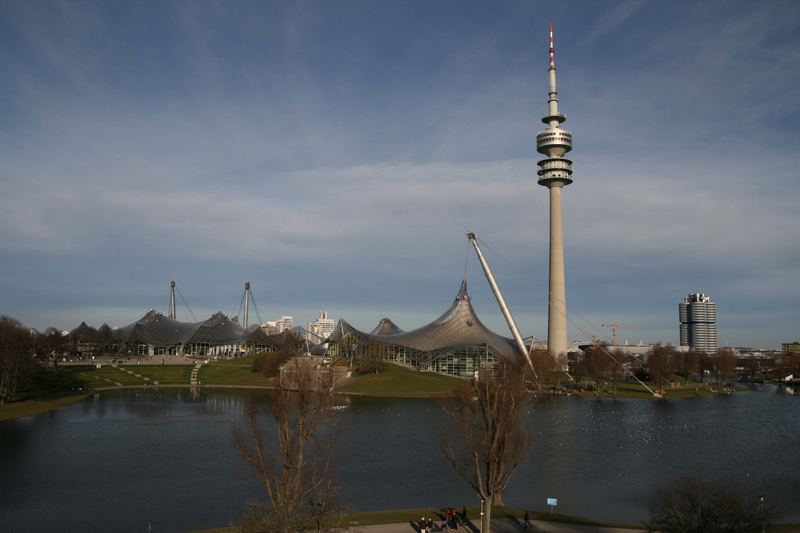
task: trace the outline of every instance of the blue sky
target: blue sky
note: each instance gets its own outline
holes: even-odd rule
[[[619,338],[678,343],[677,304],[687,292],[709,292],[718,307],[721,343],[770,347],[800,337],[800,185],[800,4],[793,1],[755,2],[578,1],[556,2],[0,2],[0,8],[0,311],[37,328],[130,323],[152,307],[166,311],[169,281],[174,278],[197,317],[237,311],[245,279],[250,281],[263,320],[290,313],[303,324],[322,309],[367,330],[385,315],[407,330],[432,320],[451,303],[466,266],[474,304],[483,320],[500,333],[507,328],[463,234],[471,230],[492,247],[488,257],[524,334],[546,336],[548,193],[536,183],[535,137],[546,109],[547,24],[555,24],[560,105],[574,134],[574,183],[563,191],[570,338],[588,337],[602,321],[633,323]]]

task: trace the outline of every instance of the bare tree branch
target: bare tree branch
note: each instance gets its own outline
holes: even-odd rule
[[[295,359],[286,373],[281,373],[278,387],[269,393],[275,441],[269,444],[258,424],[255,404],[250,404],[247,411],[248,443],[244,440],[238,427],[233,430],[233,442],[246,461],[253,466],[266,495],[266,503],[250,502],[248,512],[239,525],[241,531],[329,531],[339,529],[343,509],[332,481],[332,463],[334,451],[332,420],[332,389],[311,364]]]
[[[448,462],[486,504],[481,531],[490,531],[491,505],[502,505],[502,496],[508,484],[525,457],[531,443],[531,433],[521,424],[521,415],[526,397],[523,368],[499,367],[481,370],[477,379],[457,390],[452,398],[441,400],[439,404],[451,422],[452,431],[442,435],[442,451]]]

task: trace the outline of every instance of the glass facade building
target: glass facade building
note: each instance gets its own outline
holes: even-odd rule
[[[471,304],[465,279],[463,280],[455,300],[448,310],[431,323],[411,331],[402,331],[388,319],[383,318],[371,333],[359,331],[343,320],[339,321],[334,332],[329,338],[328,355],[349,358],[356,362],[363,357],[377,356],[386,361],[426,371],[433,371],[463,377],[473,377],[480,368],[494,368],[507,361],[518,362],[519,358],[513,340],[499,335],[488,329],[478,318]]]

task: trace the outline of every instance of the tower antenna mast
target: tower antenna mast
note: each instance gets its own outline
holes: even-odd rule
[[[561,193],[563,187],[572,183],[572,161],[563,156],[572,149],[572,133],[559,126],[567,119],[558,109],[554,41],[552,24],[550,24],[550,36],[548,79],[548,114],[541,119],[548,127],[537,134],[537,151],[547,157],[538,162],[538,183],[548,188],[550,197],[550,230],[548,312],[548,351],[560,370],[566,370],[567,335],[566,296],[565,285],[563,223]]]

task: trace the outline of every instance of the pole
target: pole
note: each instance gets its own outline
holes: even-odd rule
[[[466,234],[474,248],[483,269],[486,277],[495,296],[510,330],[517,346],[533,372],[534,377],[538,378],[526,347],[519,331],[497,283],[477,241],[477,236],[471,232]]]
[[[250,283],[247,280],[245,284],[244,300],[243,323],[243,327],[246,332],[248,328],[249,312]]]
[[[173,279],[170,284],[170,291],[169,314],[169,318],[176,319],[176,284]]]

